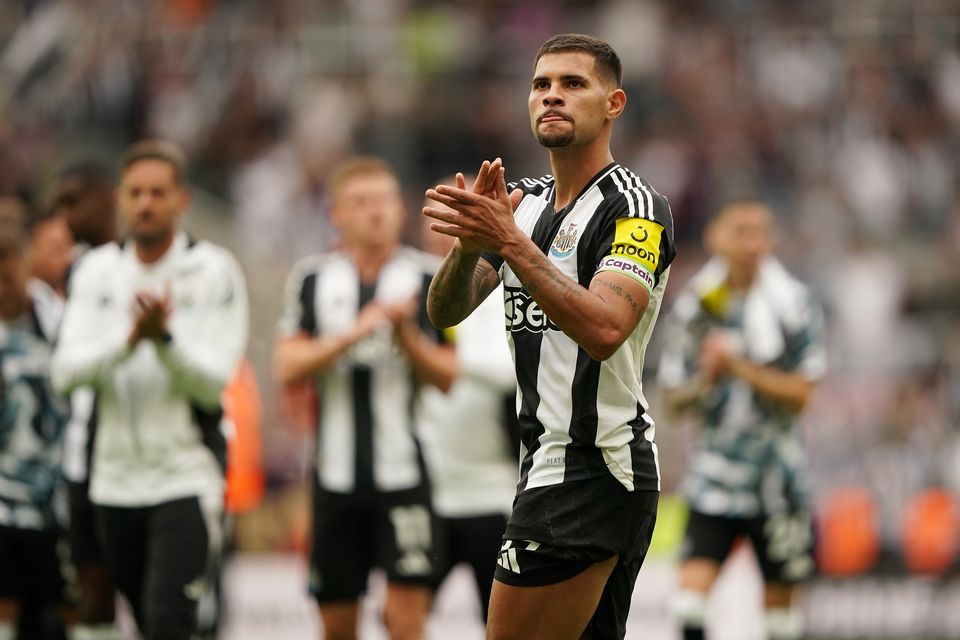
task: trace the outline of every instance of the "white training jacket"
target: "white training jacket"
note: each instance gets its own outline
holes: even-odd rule
[[[52,366],[53,384],[63,393],[88,384],[97,391],[98,430],[93,453],[90,496],[94,504],[114,506],[149,506],[184,497],[197,496],[209,504],[222,502],[225,443],[220,427],[220,395],[245,350],[249,329],[247,292],[241,269],[229,251],[207,242],[194,242],[180,231],[166,254],[156,263],[145,265],[137,257],[132,243],[112,243],[89,251],[75,274]],[[132,326],[132,305],[136,291],[171,292],[173,310],[168,324],[172,339],[166,344],[142,340],[132,349],[126,345]]]

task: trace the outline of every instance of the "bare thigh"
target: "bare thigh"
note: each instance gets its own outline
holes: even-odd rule
[[[495,580],[492,590],[488,617],[487,640],[578,640],[595,612],[607,581],[618,560],[618,556],[614,556],[605,561],[594,564],[576,576],[555,584],[532,587],[511,586]]]

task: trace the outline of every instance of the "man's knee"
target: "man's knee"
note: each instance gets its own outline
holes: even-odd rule
[[[429,611],[430,593],[428,589],[390,586],[388,590],[387,600],[384,609],[384,622],[391,640],[419,640],[423,637],[427,616]]]
[[[357,602],[345,601],[328,604],[323,604],[319,606],[320,617],[322,622],[325,640],[357,640],[358,608]]]

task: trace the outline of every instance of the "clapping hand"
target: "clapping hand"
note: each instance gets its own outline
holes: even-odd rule
[[[142,339],[158,341],[169,335],[168,322],[172,311],[170,291],[168,287],[162,295],[141,291],[135,293],[131,309],[134,321],[132,330],[128,338],[128,346],[133,347]]]
[[[493,162],[483,161],[472,189],[468,191],[462,174],[457,174],[455,187],[442,185],[426,191],[427,197],[449,207],[452,211],[425,206],[422,213],[441,222],[431,224],[431,229],[440,233],[458,238],[463,251],[467,253],[478,253],[485,250],[498,252],[519,233],[512,215],[523,194],[518,188],[508,195],[502,162],[498,157]]]

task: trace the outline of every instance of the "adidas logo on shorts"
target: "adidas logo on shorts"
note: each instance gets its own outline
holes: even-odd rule
[[[517,574],[521,572],[517,558],[517,548],[513,546],[514,541],[508,540],[503,544],[498,561],[498,565],[503,568]],[[529,551],[535,551],[540,548],[540,543],[532,540],[525,540],[526,546],[524,550]]]

